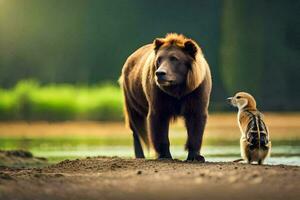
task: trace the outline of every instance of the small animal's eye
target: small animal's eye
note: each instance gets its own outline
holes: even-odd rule
[[[239,99],[242,97],[240,96],[235,97],[238,99]]]
[[[170,56],[169,60],[170,58],[170,61],[178,61],[178,58],[174,56]]]

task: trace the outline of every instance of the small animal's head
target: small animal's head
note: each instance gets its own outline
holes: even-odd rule
[[[232,97],[227,98],[228,103],[229,103],[233,106],[238,108],[239,109],[249,108],[250,109],[256,109],[256,102],[253,96],[248,93],[244,92],[238,92]]]
[[[166,38],[159,38],[155,39],[153,43],[154,49],[155,54],[154,63],[155,82],[161,89],[166,90],[170,87],[174,86],[183,85],[187,87],[191,91],[198,87],[202,81],[204,77],[205,73],[205,68],[200,65],[200,60],[204,59],[200,48],[194,40],[188,39],[182,35],[174,34],[167,34]]]

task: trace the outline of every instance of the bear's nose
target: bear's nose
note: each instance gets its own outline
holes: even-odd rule
[[[155,73],[158,78],[161,78],[166,75],[166,71],[162,69],[158,70],[155,72]]]

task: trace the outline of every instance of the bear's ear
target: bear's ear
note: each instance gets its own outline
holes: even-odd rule
[[[184,43],[184,47],[185,51],[189,53],[193,58],[195,58],[198,50],[196,43],[192,40],[188,39],[190,40],[188,40]]]
[[[163,38],[156,38],[153,43],[154,45],[154,50],[157,51],[164,43],[164,42]]]

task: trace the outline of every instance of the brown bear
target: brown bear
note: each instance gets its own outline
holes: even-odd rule
[[[180,34],[171,33],[167,34],[165,38],[156,38],[152,44],[148,44],[140,48],[130,55],[123,66],[122,73],[119,81],[123,91],[125,102],[125,117],[126,121],[133,133],[135,154],[136,158],[144,158],[144,154],[140,139],[149,147],[149,142],[148,135],[149,133],[154,148],[158,155],[158,158],[172,158],[169,148],[170,144],[168,134],[169,124],[170,120],[180,116],[184,118],[188,136],[186,144],[186,148],[188,152],[187,160],[205,162],[204,157],[200,155],[200,150],[204,131],[208,114],[208,108],[212,84],[210,70],[201,50],[195,41]]]

